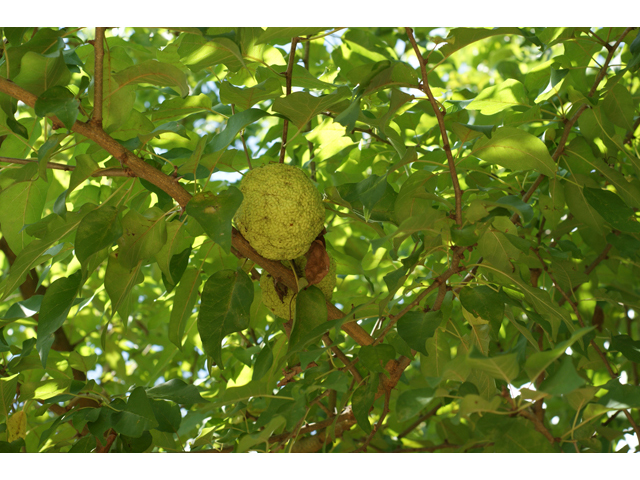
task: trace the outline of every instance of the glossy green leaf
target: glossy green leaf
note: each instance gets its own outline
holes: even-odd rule
[[[532,170],[551,177],[555,175],[556,167],[549,153],[541,140],[522,130],[510,127],[503,127],[496,130],[490,139],[480,138],[473,147],[473,154],[479,158],[491,164],[496,164],[515,171],[526,170]]]
[[[466,108],[473,110],[478,110],[485,115],[492,115],[508,108],[520,106],[527,106],[528,102],[525,90],[524,85],[518,81],[513,79],[508,79],[498,85],[488,87],[481,91]]]
[[[39,179],[34,181],[17,183],[3,190],[0,194],[0,205],[11,205],[11,208],[0,208],[0,223],[3,235],[13,252],[18,255],[31,240],[31,238],[24,229],[25,226],[40,220],[49,187],[49,183]]]
[[[143,214],[130,210],[122,219],[122,235],[118,241],[118,261],[124,266],[130,269],[135,267],[139,262],[143,262],[151,258],[160,251],[167,241],[167,233],[166,222],[162,211],[156,208],[152,208]]]
[[[75,97],[67,88],[60,86],[55,86],[47,90],[40,95],[36,101],[34,108],[36,115],[43,117],[50,114],[56,116],[64,124],[67,129],[71,130],[78,116],[79,101]]]
[[[237,113],[230,117],[224,130],[213,139],[210,145],[211,153],[225,149],[231,144],[242,129],[262,118],[269,115],[266,111],[258,109],[250,109]]]
[[[250,306],[253,300],[253,286],[251,280],[243,270],[227,270],[219,271],[210,276],[203,288],[197,324],[205,353],[212,357],[218,366],[222,369],[222,340],[229,334],[246,329],[249,324],[249,314]]]
[[[379,381],[377,375],[372,377],[371,377],[368,383],[360,385],[354,392],[352,397],[353,413],[359,427],[366,433],[371,433],[371,425],[368,418],[370,409],[373,405]]]
[[[231,235],[232,229],[231,222],[237,210],[242,202],[243,197],[241,192],[237,188],[232,186],[226,190],[216,195],[208,192],[194,196],[186,207],[187,214],[193,216],[211,239],[222,247],[225,251],[229,251],[231,246]]]
[[[416,416],[427,407],[435,397],[435,390],[430,388],[421,388],[419,389],[407,390],[400,395],[396,403],[396,412],[398,421],[403,422],[408,420]]]
[[[281,114],[288,118],[299,130],[314,117],[338,102],[346,98],[349,93],[347,89],[339,89],[334,93],[317,97],[305,92],[295,92],[287,96],[276,99],[272,106],[273,111]]]
[[[121,88],[129,85],[143,83],[161,86],[177,87],[182,97],[188,96],[189,88],[185,74],[176,67],[169,64],[152,60],[148,60],[139,64],[127,68],[116,73],[113,77],[118,83]]]
[[[395,358],[396,352],[393,346],[384,344],[373,346],[362,346],[358,355],[363,366],[364,366],[373,372],[383,372],[387,362]]]
[[[640,224],[637,220],[634,210],[626,205],[621,198],[611,191],[594,188],[585,187],[583,190],[585,199],[613,228],[626,232],[635,233],[640,232]]]
[[[206,403],[207,401],[201,397],[197,388],[193,385],[188,384],[179,379],[176,378],[169,381],[155,386],[146,390],[146,395],[150,398],[169,400],[181,405],[189,406],[198,403]]]
[[[55,331],[63,325],[67,317],[82,284],[82,273],[79,271],[68,277],[60,278],[50,284],[42,300],[38,324],[37,341],[37,347],[44,367],[47,361],[48,351],[51,345],[46,343],[50,336],[52,337]]]
[[[104,282],[105,288],[111,300],[112,314],[118,313],[122,319],[128,319],[130,313],[134,305],[134,300],[132,294],[132,290],[134,286],[143,282],[144,278],[140,264],[130,268],[121,262],[117,252],[109,255]]]
[[[421,312],[412,311],[407,313],[398,321],[397,326],[398,333],[403,340],[412,348],[425,355],[429,355],[426,346],[426,341],[434,335],[437,328],[439,327],[443,317],[441,311],[423,313]]]
[[[202,282],[202,278],[198,269],[191,267],[185,271],[175,291],[174,300],[172,306],[169,327],[169,338],[171,342],[182,350],[185,331],[187,323],[193,314],[193,310],[199,293],[199,289]]]
[[[112,206],[107,206],[93,211],[84,217],[78,226],[75,242],[75,252],[78,259],[84,265],[88,258],[93,254],[104,248],[111,246],[123,233],[123,228],[119,216],[119,212],[117,208]]]
[[[318,327],[323,327],[327,320],[327,313],[326,300],[321,290],[315,286],[311,286],[300,291],[296,296],[296,312],[289,342],[289,350],[290,352],[296,349],[302,341],[306,337]]]
[[[129,397],[126,405],[122,411],[114,412],[111,418],[114,430],[124,435],[136,438],[141,437],[145,430],[157,427],[158,423],[155,418],[152,407],[143,387],[136,387]]]

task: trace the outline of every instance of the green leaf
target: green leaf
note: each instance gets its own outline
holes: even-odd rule
[[[571,356],[567,355],[563,357],[560,365],[555,372],[548,377],[543,382],[538,388],[538,390],[554,395],[565,395],[582,386],[586,383],[585,379],[579,376],[574,366]]]
[[[18,374],[14,374],[14,375],[2,378],[0,378],[0,420],[6,419],[9,417],[15,397],[17,393],[16,389],[18,382]]]
[[[244,66],[244,61],[238,45],[228,38],[222,37],[211,37],[192,34],[187,34],[181,39],[178,51],[182,63],[195,72],[214,65],[223,64],[233,72],[237,71]]]
[[[285,97],[281,97],[275,100],[272,106],[272,110],[285,116],[300,130],[314,117],[340,101],[347,97],[350,93],[348,88],[339,88],[330,94],[316,97],[306,92],[295,92]]]
[[[282,87],[278,81],[274,78],[269,78],[252,87],[244,88],[237,87],[226,81],[220,83],[220,99],[223,104],[234,104],[242,110],[246,110],[250,108],[254,105],[265,100],[276,98],[282,95]]]
[[[566,349],[596,327],[584,327],[574,332],[569,339],[559,343],[552,349],[547,351],[534,353],[527,358],[524,368],[530,380],[533,381],[553,362],[558,358],[564,354]]]
[[[158,253],[167,241],[167,233],[165,217],[163,211],[154,207],[141,214],[133,210],[129,210],[122,220],[122,228],[123,232],[118,241],[118,259],[121,264],[130,269],[135,267],[139,262],[148,260]]]
[[[242,193],[235,186],[230,186],[228,189],[216,195],[210,192],[205,192],[194,196],[187,205],[186,210],[187,214],[193,216],[211,239],[222,247],[225,251],[229,252],[231,247],[231,237],[232,229],[231,222],[243,199]]]
[[[95,449],[97,445],[96,438],[92,435],[88,435],[81,438],[69,449],[68,453],[90,453]]]
[[[31,238],[24,229],[26,225],[37,222],[41,216],[50,184],[41,179],[33,181],[16,183],[3,190],[0,194],[0,205],[11,205],[11,208],[0,208],[0,224],[2,228],[2,234],[14,254],[18,255],[31,240]]]
[[[432,400],[436,397],[434,388],[420,388],[403,392],[397,399],[396,408],[397,421],[402,422],[406,421],[416,416],[430,404]]]
[[[125,408],[121,411],[112,414],[111,418],[112,422],[112,426],[117,432],[127,436],[136,438],[141,437],[144,431],[157,427],[158,423],[155,418],[152,407],[143,387],[136,387],[129,397]]]
[[[381,344],[374,346],[362,346],[358,355],[363,366],[371,370],[369,371],[382,373],[387,362],[395,358],[396,354],[395,348],[393,346],[386,344]]]
[[[197,324],[205,353],[213,358],[219,367],[223,369],[222,356],[222,340],[229,334],[246,329],[249,324],[249,314],[254,292],[252,281],[243,270],[232,270],[227,269],[218,271],[211,275],[205,284],[202,292],[200,309]]]
[[[47,90],[57,85],[67,85],[70,79],[70,73],[65,63],[63,55],[61,51],[47,55],[40,54],[29,50],[22,58],[20,72],[13,79],[14,83],[20,86],[26,90],[38,96]]]
[[[498,437],[491,451],[498,453],[555,453],[559,450],[550,444],[547,438],[533,428],[533,424],[529,422],[526,425],[520,421],[516,420],[510,422],[511,424],[509,428],[498,431]]]
[[[293,37],[310,37],[326,30],[326,27],[268,27],[258,37],[256,44],[268,43],[277,44],[286,44],[290,43]]]
[[[82,207],[80,211],[67,215],[66,221],[54,214],[51,222],[47,224],[47,230],[42,238],[34,241],[27,245],[14,261],[7,279],[4,293],[0,299],[3,300],[13,292],[23,281],[30,269],[36,265],[42,263],[51,257],[47,252],[51,247],[75,229],[83,218],[88,212],[93,210],[93,206],[87,204]]]
[[[606,94],[602,103],[602,111],[612,123],[628,131],[632,131],[635,111],[634,104],[634,100],[632,95],[625,87],[618,83],[611,88]]]
[[[481,138],[475,143],[472,153],[479,158],[491,164],[497,164],[514,171],[532,170],[551,177],[555,176],[556,166],[544,144],[541,140],[526,132],[512,127],[501,127],[494,132],[491,139]]]
[[[497,411],[502,403],[500,397],[496,396],[492,397],[490,400],[482,397],[482,396],[474,394],[468,394],[461,400],[459,412],[461,416],[466,416],[472,413],[483,412],[493,412]]]
[[[268,342],[265,342],[264,346],[256,358],[252,377],[252,381],[259,381],[268,373],[271,368],[273,364],[274,358],[273,353],[270,347]]]
[[[225,129],[213,139],[209,146],[210,151],[213,152],[219,151],[225,149],[233,142],[235,138],[244,128],[262,118],[269,115],[269,113],[263,110],[257,109],[248,109],[231,116],[228,120]]]
[[[351,399],[353,413],[358,425],[365,433],[369,434],[371,431],[371,426],[368,418],[370,409],[373,405],[378,387],[379,379],[377,375],[373,375],[367,384],[362,384],[355,390]]]
[[[299,348],[299,344],[312,332],[317,328],[324,326],[327,322],[327,313],[326,298],[320,289],[314,285],[300,291],[296,296],[296,309],[295,318],[289,341],[289,352]]]
[[[264,448],[268,448],[268,439],[277,431],[286,425],[286,420],[282,415],[278,415],[273,418],[270,421],[263,429],[255,433],[244,435],[240,440],[236,449],[237,453],[245,452],[255,445],[265,444]]]
[[[499,28],[488,29],[484,28],[457,28],[451,29],[446,40],[446,44],[438,50],[445,57],[449,56],[468,45],[476,42],[480,40],[494,36],[515,35],[522,35],[522,32],[516,28],[510,28],[503,27]]]
[[[79,271],[70,276],[58,279],[49,285],[43,298],[40,310],[40,315],[38,323],[37,342],[36,346],[40,354],[43,366],[46,366],[48,352],[51,345],[45,343],[49,338],[49,336],[53,337],[55,331],[63,325],[67,317],[82,284],[82,273]]]
[[[517,353],[506,354],[489,357],[483,355],[473,347],[467,358],[468,364],[473,368],[487,373],[493,378],[501,380],[510,383],[518,376],[519,370],[517,357]]]
[[[184,118],[190,115],[207,111],[211,111],[212,105],[211,99],[204,94],[187,96],[186,98],[172,98],[165,101],[152,111],[151,118],[154,123],[176,121]]]
[[[612,337],[611,344],[609,350],[612,351],[619,351],[629,360],[636,363],[640,363],[640,341],[635,341],[628,335],[617,335]]]
[[[208,401],[201,397],[199,392],[196,386],[185,383],[183,380],[175,378],[164,383],[155,386],[146,390],[146,395],[151,398],[170,400],[178,404],[188,406],[199,403],[208,403]]]
[[[104,206],[91,212],[84,217],[78,226],[75,242],[75,254],[81,264],[85,265],[88,258],[95,253],[105,248],[112,246],[116,240],[122,236],[123,230],[119,217],[119,211],[116,207],[110,206]]]
[[[182,421],[181,409],[180,405],[171,403],[167,401],[153,399],[151,402],[152,409],[155,417],[158,423],[156,430],[169,433],[173,433],[177,432]],[[152,396],[147,389],[147,396],[151,398]],[[196,391],[198,390],[192,386]]]
[[[467,109],[474,110],[478,110],[484,115],[492,115],[511,107],[520,106],[528,106],[529,104],[525,90],[524,85],[518,81],[513,79],[507,79],[501,83],[484,89],[478,95],[467,107]]]
[[[72,172],[70,177],[68,193],[69,194],[79,186],[93,174],[97,170],[101,167],[88,155],[82,154],[77,156],[76,157],[76,167]]]
[[[619,196],[608,190],[604,190],[597,188],[589,188],[585,186],[583,189],[584,196],[587,202],[614,228],[625,232],[634,233],[640,232],[640,224],[637,220],[633,209],[627,206]]]
[[[149,431],[144,431],[141,436],[137,438],[128,436],[123,434],[120,435],[120,439],[122,443],[122,448],[125,453],[142,453],[146,451],[151,445],[153,441],[153,437]]]
[[[34,108],[36,115],[43,117],[50,114],[56,116],[64,124],[67,129],[71,130],[77,118],[79,111],[79,102],[71,92],[66,87],[56,86],[47,90],[40,95],[36,101]]]
[[[118,83],[121,88],[134,84],[145,83],[161,86],[178,87],[182,97],[186,97],[189,92],[189,87],[186,76],[183,72],[176,67],[172,65],[154,60],[148,60],[139,64],[129,67],[114,74],[113,77]]]
[[[429,312],[425,312],[409,311],[397,322],[397,331],[401,338],[413,349],[425,355],[429,355],[426,346],[426,341],[434,335],[437,328],[439,327],[443,317],[441,311]]]
[[[175,121],[171,121],[163,124],[159,126],[149,133],[145,134],[139,134],[138,139],[144,144],[148,143],[152,139],[161,135],[164,133],[173,133],[183,137],[190,141],[190,137],[187,135],[186,128],[182,124]]]
[[[501,322],[504,315],[504,301],[499,293],[489,287],[484,285],[472,287],[466,287],[461,290],[459,298],[462,305],[465,309],[474,315],[488,321],[497,322]]]
[[[144,276],[141,270],[141,263],[132,268],[122,264],[120,260],[117,251],[109,255],[104,281],[105,289],[111,300],[112,310],[114,316],[116,311],[125,322],[126,321],[134,305],[134,300],[131,293],[134,286],[144,281]]]
[[[620,384],[618,380],[616,379],[610,381],[602,387],[607,389],[608,393],[601,397],[598,403],[605,406],[610,409],[635,409],[640,408],[640,387],[633,385],[626,385]]]
[[[187,323],[193,313],[193,309],[199,294],[199,289],[202,282],[202,278],[198,269],[192,267],[188,267],[178,285],[176,289],[171,312],[169,327],[169,340],[181,350],[183,346],[184,334]]]

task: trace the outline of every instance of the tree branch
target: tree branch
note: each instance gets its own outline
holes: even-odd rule
[[[455,220],[457,225],[462,225],[461,208],[461,201],[462,193],[458,179],[455,165],[444,122],[444,114],[440,109],[430,89],[427,75],[425,61],[419,49],[413,34],[413,30],[409,27],[405,27],[407,35],[420,64],[422,79],[421,89],[425,92],[433,109],[437,119],[443,143],[443,147],[446,154],[455,194]]]
[[[95,32],[94,50],[95,52],[94,79],[94,108],[92,114],[91,122],[101,128],[102,128],[103,111],[103,75],[104,71],[103,67],[104,57],[104,44],[106,27],[96,27]]]
[[[450,267],[433,281],[431,285],[424,290],[410,303],[396,315],[389,315],[389,322],[373,343],[375,345],[381,343],[386,335],[395,325],[400,318],[410,311],[416,306],[431,292],[437,288],[441,288],[451,276],[464,270],[464,267],[459,265],[465,251],[466,251],[473,247],[462,248],[458,247],[454,247],[456,250]],[[446,295],[446,290],[444,292]]]
[[[90,175],[93,177],[101,177],[105,176],[112,177],[138,177],[131,169],[107,168],[97,170]],[[20,159],[5,157],[0,157],[0,162],[14,164],[19,164],[26,165],[32,163],[38,163],[38,160],[26,159]],[[75,170],[76,166],[62,164],[51,162],[46,163],[47,168],[65,171],[71,171]]]
[[[422,423],[426,421],[437,413],[437,411],[443,406],[440,404],[438,404],[428,412],[419,418],[402,432],[397,436],[398,440],[406,436],[410,433]]]
[[[292,85],[292,70],[295,63],[295,57],[297,44],[299,40],[299,37],[294,37],[291,42],[288,65],[285,75],[286,81],[286,96],[291,95]],[[282,142],[279,160],[280,163],[284,163],[285,154],[288,134],[289,121],[285,118],[283,126]]]
[[[588,95],[590,97],[596,92],[597,88],[604,77],[609,64],[613,56],[619,45],[628,33],[637,27],[629,27],[625,29],[625,30],[613,46],[608,50],[609,52],[605,61],[597,76],[595,81]]]

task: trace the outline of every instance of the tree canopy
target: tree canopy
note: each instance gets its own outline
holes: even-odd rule
[[[0,452],[250,452],[622,452],[637,449],[639,436],[640,288],[640,33],[635,28],[112,28],[6,28],[0,33]],[[301,263],[263,258],[238,231],[234,217],[243,199],[241,177],[273,162],[299,167],[322,196],[324,228]],[[276,315],[265,304],[266,280],[270,280],[271,294],[290,299],[289,314]],[[317,286],[330,266],[337,273],[336,286],[326,294]]]

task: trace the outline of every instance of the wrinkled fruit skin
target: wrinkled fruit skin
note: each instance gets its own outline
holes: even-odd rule
[[[266,307],[270,309],[276,316],[286,319],[294,318],[296,309],[294,292],[283,285],[278,287],[282,292],[286,290],[286,294],[281,299],[279,294],[276,290],[274,278],[265,271],[261,276],[260,281],[260,285],[262,292],[262,300]],[[337,265],[334,259],[330,256],[330,269],[326,276],[316,285],[323,293],[327,301],[330,300],[337,281]],[[307,259],[303,256],[294,260],[296,267],[296,271],[304,272]]]
[[[325,213],[321,195],[310,180],[300,168],[279,163],[266,165],[249,171],[244,177],[239,187],[244,197],[243,201],[234,218],[235,224],[242,235],[261,256],[273,260],[285,260],[297,258],[307,252],[311,244],[324,227]]]

